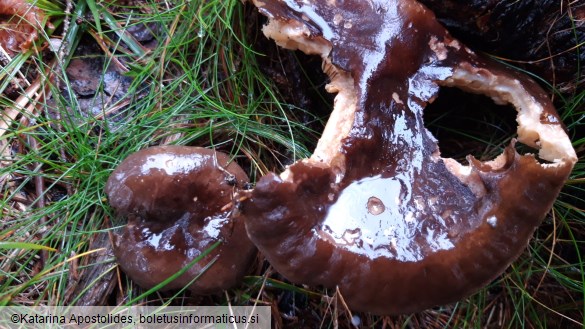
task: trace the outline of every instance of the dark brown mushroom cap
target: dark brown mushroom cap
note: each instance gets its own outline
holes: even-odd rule
[[[116,210],[118,215],[128,219],[128,223],[114,238],[114,252],[120,266],[133,281],[146,288],[152,287],[179,271],[219,240],[220,245],[181,276],[165,286],[164,290],[184,287],[206,267],[211,266],[188,288],[196,294],[207,294],[216,292],[235,286],[247,271],[255,255],[255,248],[247,237],[243,222],[231,218],[234,193],[248,183],[248,178],[242,169],[225,154],[198,147],[174,146],[159,146],[142,150],[131,155],[120,164],[110,176],[105,189],[110,203]]]
[[[525,248],[532,234],[550,208],[576,160],[576,155],[555,111],[545,93],[532,81],[524,76],[481,58],[452,38],[436,21],[432,13],[415,1],[323,1],[307,2],[262,0],[253,2],[270,20],[263,32],[282,46],[323,56],[325,72],[332,78],[327,90],[337,93],[334,110],[312,157],[293,164],[282,175],[269,174],[262,178],[242,203],[241,216],[245,218],[248,235],[277,271],[296,283],[337,287],[352,309],[382,314],[408,313],[459,300],[480,288],[501,273]],[[441,85],[487,95],[497,103],[510,103],[518,110],[518,141],[538,149],[541,162],[533,154],[519,155],[512,142],[498,158],[482,163],[470,157],[468,167],[452,159],[442,158],[436,140],[424,126],[423,110],[436,96]]]

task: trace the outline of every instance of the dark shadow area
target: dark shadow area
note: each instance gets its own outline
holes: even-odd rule
[[[516,119],[517,112],[512,105],[497,105],[488,96],[468,93],[453,87],[441,87],[438,96],[433,103],[428,105],[424,111],[425,127],[434,135],[438,142],[442,157],[448,157],[466,163],[465,157],[470,154],[482,161],[489,160],[500,154],[505,146],[507,146],[511,138],[516,137],[517,126]]]
[[[324,87],[329,81],[328,77],[322,70],[322,59],[318,56],[305,54],[300,51],[291,51],[280,47],[272,40],[265,37],[260,28],[266,24],[267,19],[253,11],[250,17],[250,35],[256,35],[250,40],[254,50],[260,54],[257,58],[260,70],[275,84],[284,102],[289,104],[292,113],[298,121],[316,131],[321,132],[333,108],[333,100],[335,95],[327,93]],[[314,148],[316,141],[308,148]]]

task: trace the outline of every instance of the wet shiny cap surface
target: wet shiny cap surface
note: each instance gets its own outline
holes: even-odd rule
[[[237,284],[248,268],[255,254],[255,248],[247,237],[243,223],[232,219],[234,193],[241,189],[248,179],[242,169],[225,154],[198,147],[174,146],[159,146],[142,150],[131,155],[120,164],[110,176],[105,189],[109,202],[119,216],[127,219],[127,225],[115,234],[114,251],[120,266],[129,277],[143,287],[150,288],[182,269],[218,241],[220,245],[207,256],[195,264],[184,274],[166,286],[163,290],[180,288],[186,285],[206,267],[210,266],[202,276],[189,287],[194,293],[203,294],[218,292]]]
[[[448,34],[425,7],[414,1],[288,1],[254,1],[260,12],[270,19],[263,32],[283,47],[320,55],[331,81],[326,90],[337,93],[333,111],[313,156],[292,165],[280,175],[270,174],[261,179],[253,191],[246,192],[241,211],[249,236],[277,271],[296,283],[338,287],[351,309],[382,314],[408,313],[459,300],[477,290],[501,273],[525,248],[532,234],[550,208],[576,160],[575,153],[546,94],[530,79],[479,57]],[[424,109],[437,95],[440,86],[456,87],[468,92],[485,94],[499,104],[510,103],[518,112],[518,141],[538,149],[538,156],[517,154],[513,141],[496,160],[484,162],[468,157],[469,165],[463,165],[452,159],[442,158],[436,140],[423,124]]]

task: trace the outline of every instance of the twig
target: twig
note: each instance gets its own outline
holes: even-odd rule
[[[34,120],[34,118],[38,116],[37,105],[49,97],[48,88],[48,84],[45,84],[39,93],[35,93],[35,96],[24,110],[28,114],[20,119],[24,126],[29,126]],[[35,174],[34,180],[35,188],[36,200],[31,206],[41,209],[45,207],[45,188],[44,179],[42,176],[42,163],[35,163],[33,167],[33,171]],[[27,142],[35,153],[38,153],[39,147],[36,138],[29,135],[27,137]],[[41,74],[40,78],[46,77],[49,82],[53,74],[52,68],[56,65],[57,61],[53,60],[48,67],[46,74]],[[42,269],[49,256],[48,251],[44,250],[41,250],[40,255],[41,256],[40,263]],[[39,220],[41,226],[46,225],[47,218],[44,214]],[[40,81],[39,78],[34,82]]]
[[[14,123],[17,117],[41,87],[42,77],[38,77],[27,89],[24,94],[18,97],[13,107],[6,108],[0,115],[0,138],[4,135],[8,129],[8,127]]]
[[[71,21],[71,12],[73,5],[72,0],[66,0],[66,7],[64,12],[65,16],[63,23],[62,40],[66,40],[67,33],[68,33]],[[69,54],[70,48],[67,41],[62,42],[57,55],[60,63],[64,63],[63,59]]]
[[[42,176],[42,163],[35,163],[34,166],[33,171],[35,174],[34,179],[36,199],[30,206],[40,209],[45,208],[45,188],[44,179]],[[28,143],[33,151],[36,153],[39,149],[37,141],[34,137],[28,136]],[[44,264],[48,256],[48,252],[45,250],[41,250],[41,262]],[[39,220],[41,226],[44,226],[46,223],[46,216],[42,215]]]

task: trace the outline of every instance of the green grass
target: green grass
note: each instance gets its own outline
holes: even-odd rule
[[[245,305],[259,299],[260,303],[277,305],[277,299],[292,295],[298,308],[296,316],[306,324],[347,327],[350,318],[340,301],[323,296],[334,296],[335,291],[310,290],[285,282],[259,260],[257,268],[241,286],[221,296],[199,298],[186,293],[174,294],[142,290],[122,275],[112,255],[107,253],[107,235],[121,223],[115,218],[103,192],[105,182],[116,165],[131,153],[152,145],[175,144],[212,147],[230,154],[244,167],[253,182],[268,171],[280,171],[287,164],[310,155],[325,119],[286,103],[276,84],[259,68],[259,62],[267,57],[255,45],[263,36],[248,18],[256,12],[239,1],[145,2],[133,5],[114,6],[106,2],[80,0],[72,4],[71,15],[63,15],[65,4],[41,0],[36,3],[48,12],[57,28],[52,35],[66,41],[59,60],[49,51],[21,53],[0,69],[0,104],[5,114],[14,113],[8,129],[0,137],[0,305],[19,304],[74,304],[82,300],[116,303],[226,304]],[[383,317],[359,314],[364,326],[403,328],[501,328],[574,326],[584,321],[585,274],[585,164],[581,158],[554,207],[525,252],[501,277],[476,294],[458,303],[407,316]],[[80,44],[99,44],[102,71],[115,66],[132,80],[124,97],[113,98],[102,92],[90,97],[88,101],[103,105],[99,112],[85,113],[65,71],[72,61],[81,58],[75,51]],[[559,110],[580,157],[584,154],[585,90],[564,98]],[[478,156],[497,154],[508,135],[500,137],[434,125],[438,129],[474,137],[478,143]],[[160,28],[156,41],[149,44],[137,40],[126,30],[143,24]],[[112,285],[93,299],[86,297],[105,281]],[[277,323],[292,325],[295,320],[274,313]],[[107,82],[101,77],[97,90],[104,91]],[[16,98],[23,95],[23,100],[24,107],[15,107]],[[37,94],[30,92],[37,78],[39,86]],[[494,127],[498,117],[483,119]]]

